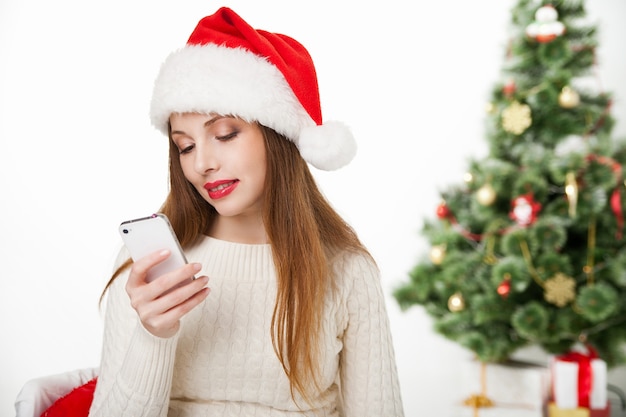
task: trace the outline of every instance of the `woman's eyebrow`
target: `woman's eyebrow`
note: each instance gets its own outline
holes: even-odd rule
[[[204,126],[205,128],[210,126],[219,120],[225,118],[225,116],[220,115],[216,115],[216,116],[208,120],[204,123]]]
[[[209,127],[217,121],[223,118],[225,118],[228,116],[217,115],[216,116],[208,120],[204,123],[204,127],[206,128]],[[173,130],[171,133],[171,135],[178,134],[187,134],[183,131],[177,130]]]

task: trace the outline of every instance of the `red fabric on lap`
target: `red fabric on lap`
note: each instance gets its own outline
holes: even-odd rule
[[[96,377],[84,384],[75,388],[70,392],[53,403],[47,410],[42,413],[41,417],[87,417],[92,402],[97,379]]]

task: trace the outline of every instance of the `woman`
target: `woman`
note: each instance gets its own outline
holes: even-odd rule
[[[190,263],[149,283],[144,280],[149,269],[169,256],[168,252],[157,252],[131,264],[125,251],[120,254],[117,270],[106,289],[107,305],[100,371],[90,416],[375,416],[395,417],[403,414],[392,343],[377,266],[350,226],[334,211],[316,186],[307,163],[328,171],[349,163],[356,150],[350,131],[341,123],[322,123],[317,82],[312,60],[304,47],[288,36],[253,29],[231,9],[223,8],[199,21],[186,46],[168,56],[155,83],[151,107],[151,121],[170,138],[170,191],[161,211],[168,216]],[[198,277],[186,285],[167,291],[192,276]]]

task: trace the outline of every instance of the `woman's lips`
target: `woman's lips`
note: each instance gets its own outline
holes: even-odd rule
[[[220,181],[205,183],[204,187],[207,191],[210,198],[216,200],[225,197],[231,193],[236,187],[239,182],[238,180],[222,180]]]

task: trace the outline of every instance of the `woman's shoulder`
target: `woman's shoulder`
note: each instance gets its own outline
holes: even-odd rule
[[[374,283],[380,281],[380,271],[373,257],[366,251],[346,251],[337,252],[331,259],[331,267],[334,274],[336,283],[340,286],[345,287],[351,287],[359,282],[364,283]]]
[[[366,249],[358,250],[344,250],[334,251],[330,258],[330,263],[335,268],[350,268],[357,267],[371,269],[378,269],[375,261],[371,254]]]

